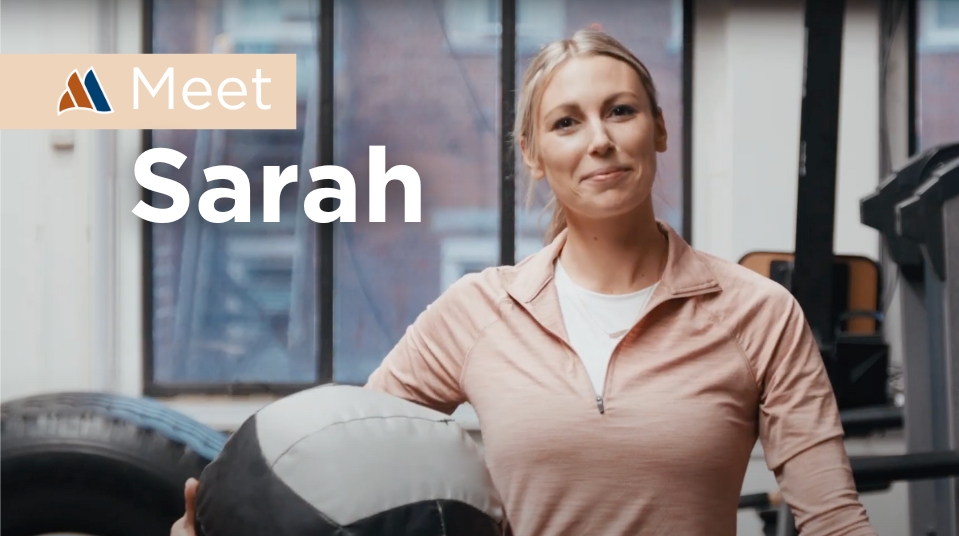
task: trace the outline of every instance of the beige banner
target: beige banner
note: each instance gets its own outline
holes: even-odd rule
[[[292,54],[116,54],[94,55],[0,54],[0,129],[296,129],[296,57]]]

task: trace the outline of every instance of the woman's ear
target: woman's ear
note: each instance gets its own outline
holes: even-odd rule
[[[656,129],[655,142],[656,152],[665,152],[667,149],[668,136],[663,113],[661,108],[657,108],[657,112],[655,121]]]
[[[530,152],[528,145],[525,138],[520,139],[520,146],[522,151],[524,163],[529,169],[531,178],[537,181],[541,179],[546,175],[537,159],[532,158]]]

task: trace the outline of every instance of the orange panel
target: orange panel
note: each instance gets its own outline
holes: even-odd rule
[[[878,311],[880,306],[878,292],[879,277],[878,268],[875,263],[866,257],[852,256],[835,256],[835,262],[847,264],[849,268],[849,299],[846,309],[850,311]],[[748,253],[740,259],[739,264],[765,277],[770,278],[772,261],[794,261],[794,254],[785,252],[776,252],[760,251]],[[876,320],[868,317],[854,317],[847,321],[848,333],[868,335],[875,333],[876,327]]]

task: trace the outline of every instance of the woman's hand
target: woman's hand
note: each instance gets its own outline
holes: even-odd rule
[[[194,527],[195,513],[195,505],[196,493],[199,483],[195,478],[191,478],[186,482],[184,493],[186,510],[184,516],[176,521],[172,527],[170,536],[196,536]]]

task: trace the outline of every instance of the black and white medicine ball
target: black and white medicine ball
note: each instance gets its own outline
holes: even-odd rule
[[[274,402],[253,415],[229,439],[220,454],[202,471],[197,499],[197,532],[206,536],[501,536],[506,525],[503,507],[477,444],[447,415],[392,396],[361,387],[329,385],[309,389]]]

